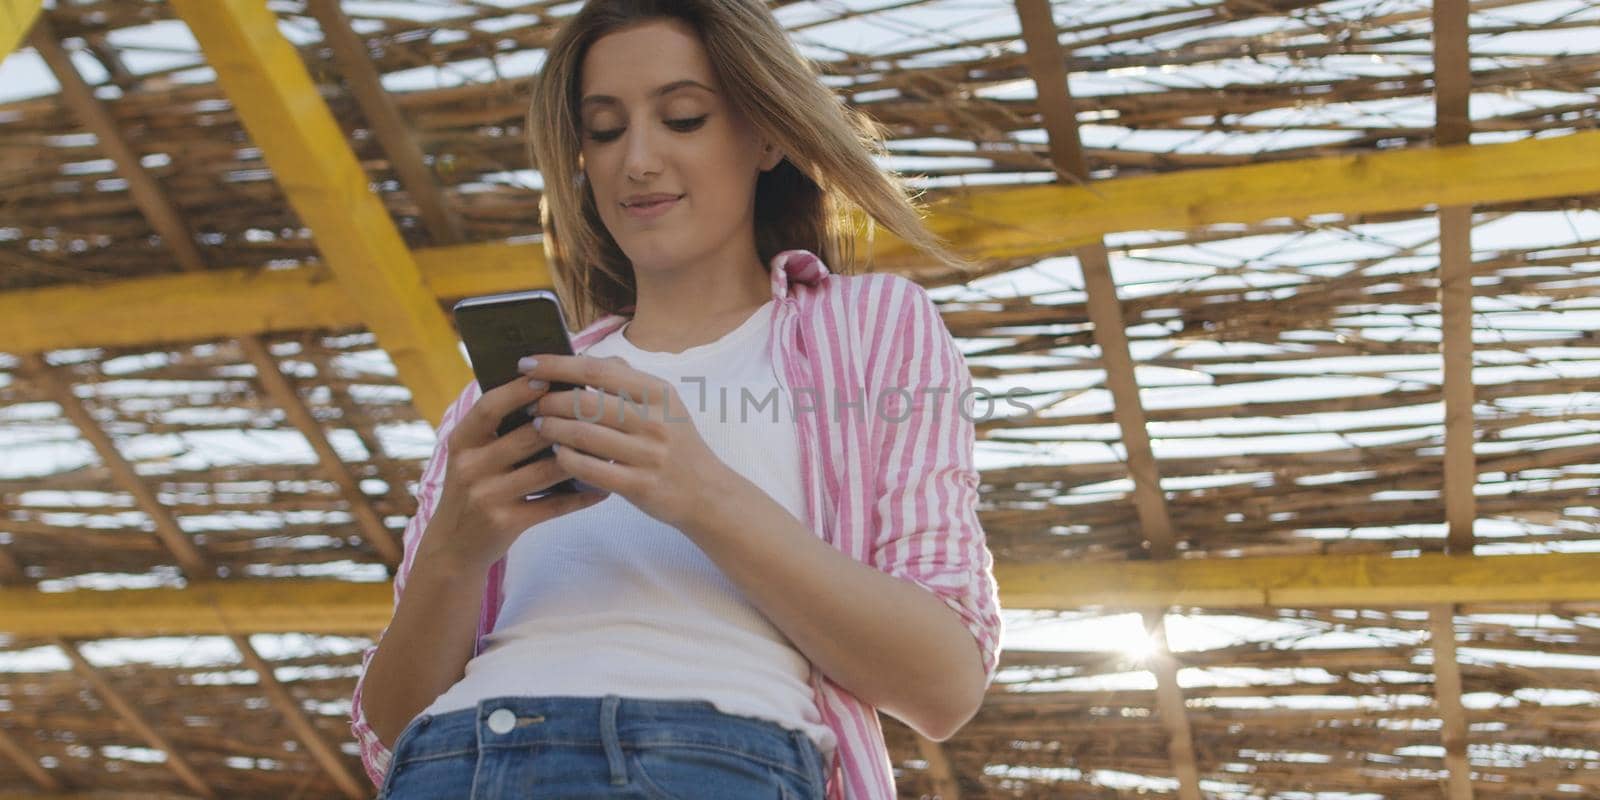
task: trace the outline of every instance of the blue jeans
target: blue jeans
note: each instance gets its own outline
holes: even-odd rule
[[[495,800],[502,798],[629,798],[635,800],[698,800],[768,798],[772,800],[823,800],[825,780],[820,753],[807,735],[766,720],[726,714],[707,701],[637,699],[608,695],[601,697],[499,697],[485,699],[472,708],[414,718],[398,737],[378,800],[402,799]]]

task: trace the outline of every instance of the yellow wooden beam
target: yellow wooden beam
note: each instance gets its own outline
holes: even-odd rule
[[[0,630],[23,636],[56,636],[79,639],[131,636],[249,633],[372,634],[385,628],[393,613],[393,589],[389,582],[357,583],[344,580],[265,580],[196,581],[181,589],[48,592],[19,588],[0,589]]]
[[[279,33],[277,16],[260,0],[174,0],[173,6],[193,32],[254,143],[259,146],[278,183],[301,220],[313,230],[317,247],[360,317],[394,361],[400,377],[413,393],[413,402],[427,418],[438,419],[472,376],[456,345],[452,326],[423,282],[419,268],[379,198],[370,190],[368,179],[294,47]]]
[[[29,32],[42,9],[42,0],[0,0],[0,62],[20,45]]]
[[[1095,241],[1104,234],[1134,230],[1179,230],[1219,223],[1245,223],[1276,218],[1297,218],[1319,213],[1359,214],[1417,209],[1430,205],[1464,205],[1600,193],[1600,130],[1576,134],[1496,144],[1435,148],[1427,147],[1131,177],[1095,183],[1087,187],[1046,185],[973,192],[934,206],[929,226],[966,252],[993,259],[1052,254]],[[879,246],[880,257],[904,262],[908,246],[892,240]]]
[[[1008,608],[1065,610],[1098,607],[1134,610],[1170,606],[1213,608],[1421,608],[1442,603],[1539,603],[1600,601],[1600,552],[1482,557],[1430,554],[1414,558],[1391,558],[1381,554],[1333,555],[1238,559],[1194,559],[1106,563],[999,563],[995,568],[1002,604]],[[389,623],[394,606],[389,582],[357,583],[340,580],[287,580],[197,581],[184,589],[42,592],[29,588],[0,588],[0,632],[22,637],[59,636],[78,638],[255,632],[290,632],[371,635]]]
[[[1414,558],[1392,558],[1380,553],[1237,559],[1189,559],[1092,564],[1009,563],[997,565],[995,573],[1007,608],[1071,609],[1091,605],[1123,607],[1186,606],[1221,608],[1347,607],[1362,608],[1415,607],[1439,603],[1553,602],[1600,600],[1600,553],[1482,557],[1429,554]]]
[[[1113,231],[1177,228],[1231,220],[1244,222],[1322,212],[1362,213],[1420,207],[1430,203],[1492,202],[1600,193],[1600,131],[1504,144],[1466,146],[1441,150],[1423,148],[1355,157],[1335,157],[1105,181],[1089,187],[1046,186],[984,190],[933,208],[929,224],[981,259],[1059,253]],[[124,346],[239,336],[244,334],[374,324],[363,310],[372,298],[351,285],[343,292],[323,269],[271,271],[220,268],[206,273],[0,293],[0,341],[17,351],[94,346]],[[424,301],[551,285],[539,243],[490,243],[418,250],[410,255],[420,274]],[[905,246],[880,229],[878,266],[888,259],[910,264]]]
[[[222,269],[95,284],[79,284],[0,293],[0,340],[9,351],[40,351],[75,347],[126,346],[237,337],[251,334],[359,326],[364,322],[350,295],[324,266],[291,270]],[[490,243],[415,251],[426,293],[441,299],[552,285],[539,244]]]

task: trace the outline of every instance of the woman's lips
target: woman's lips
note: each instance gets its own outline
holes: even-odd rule
[[[678,204],[683,196],[679,197],[647,204],[624,206],[624,210],[629,216],[639,219],[652,219],[662,216]]]

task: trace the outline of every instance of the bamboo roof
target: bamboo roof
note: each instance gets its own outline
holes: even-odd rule
[[[939,743],[883,716],[902,797],[1545,798],[1600,796],[1600,212],[1600,4],[1589,0],[1369,0],[1319,3],[1284,0],[812,0],[771,5],[832,88],[891,133],[886,167],[926,194],[932,225],[985,266],[978,277],[942,273],[881,236],[872,269],[900,271],[930,287],[980,386],[1012,397],[978,425],[983,520],[1008,616],[1002,668],[977,718]],[[442,398],[466,375],[440,309],[468,294],[545,285],[536,214],[540,183],[525,154],[522,113],[543,45],[577,2],[434,0],[274,0],[261,9],[207,0],[0,1],[0,159],[0,797],[370,797],[346,724],[360,656],[392,611],[388,582]],[[328,205],[370,191],[376,204]]]

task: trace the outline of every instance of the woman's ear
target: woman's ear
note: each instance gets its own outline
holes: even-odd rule
[[[763,155],[761,163],[761,171],[766,172],[775,168],[784,158],[784,153],[772,143],[768,141],[763,150]]]

